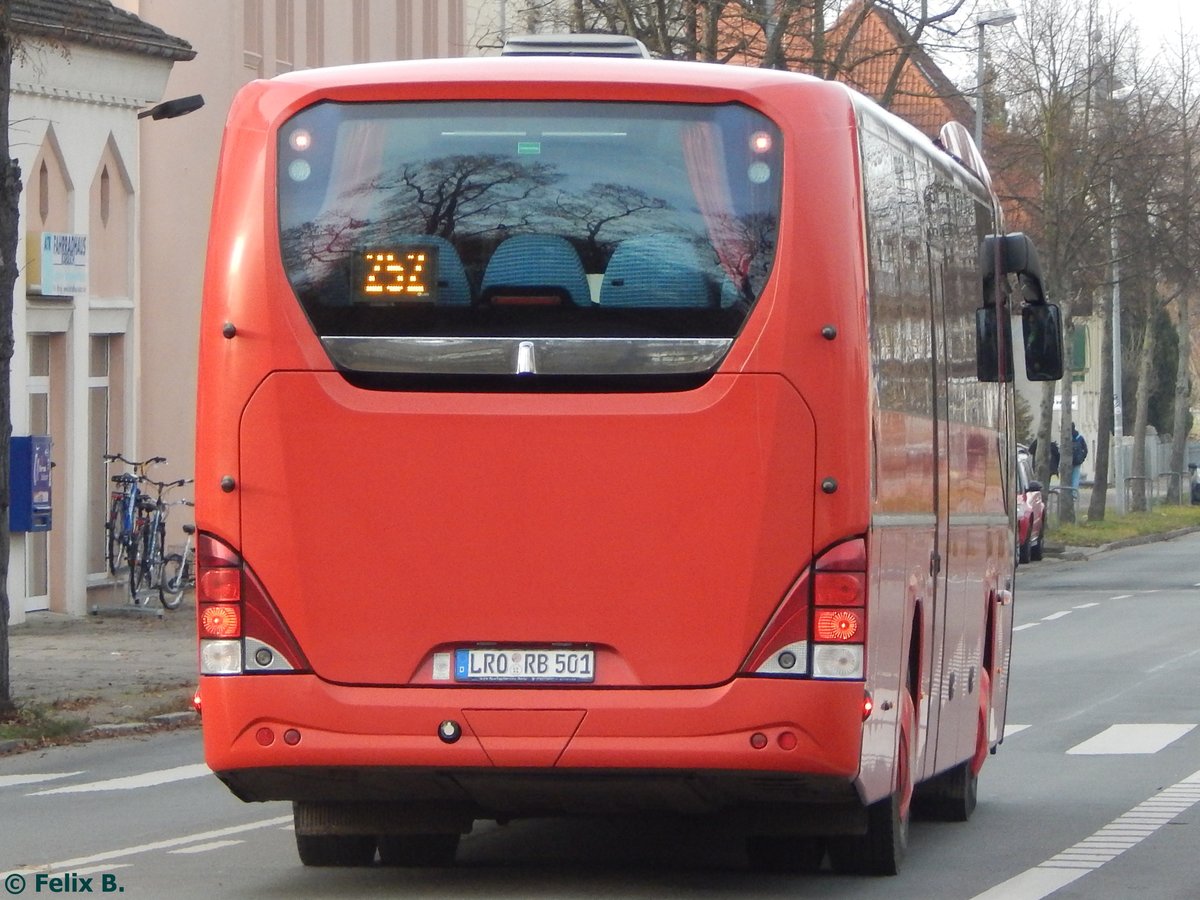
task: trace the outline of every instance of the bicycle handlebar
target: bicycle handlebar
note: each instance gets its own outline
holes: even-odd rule
[[[126,458],[119,452],[115,454],[103,454],[103,459],[112,462],[122,462],[136,469],[143,469],[153,464],[166,463],[167,461],[165,457],[159,456],[152,457],[140,462]]]
[[[142,480],[158,489],[159,493],[169,489],[182,486],[194,482],[194,479],[189,478],[185,479],[181,478],[171,482],[162,482],[147,478],[143,478]]]

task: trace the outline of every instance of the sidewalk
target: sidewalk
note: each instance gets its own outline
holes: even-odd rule
[[[147,611],[132,609],[122,585],[89,600],[97,611],[79,619],[49,612],[28,613],[25,623],[10,627],[10,674],[13,698],[20,706],[35,705],[60,719],[78,719],[87,723],[95,736],[164,725],[199,722],[189,703],[197,682],[195,607],[190,594],[177,610],[163,610],[154,597]],[[5,752],[4,741],[0,740],[0,752]]]

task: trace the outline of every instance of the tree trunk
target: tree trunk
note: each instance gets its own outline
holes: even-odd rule
[[[1190,364],[1191,357],[1189,299],[1186,289],[1178,298],[1178,331],[1179,353],[1175,384],[1171,451],[1170,456],[1170,477],[1167,498],[1168,503],[1178,504],[1187,501],[1183,486],[1186,475],[1186,448],[1187,442],[1190,393]]]
[[[1107,495],[1111,440],[1114,433],[1114,415],[1115,393],[1113,378],[1113,362],[1112,293],[1102,290],[1096,312],[1102,323],[1101,370],[1098,417],[1098,431],[1094,450],[1094,483],[1088,510],[1088,522],[1102,522],[1105,518]],[[1114,271],[1113,278],[1114,286],[1116,275]]]
[[[1063,303],[1063,318],[1067,325],[1064,341],[1064,375],[1060,382],[1061,411],[1059,432],[1057,440],[1060,450],[1059,479],[1059,523],[1073,525],[1076,521],[1076,497],[1071,489],[1072,463],[1073,383],[1072,377],[1075,323],[1071,311],[1072,303]]]
[[[1149,416],[1150,396],[1154,386],[1154,357],[1156,349],[1156,329],[1153,323],[1153,310],[1146,324],[1138,359],[1138,373],[1135,404],[1135,418],[1133,430],[1133,450],[1131,466],[1133,478],[1131,485],[1131,512],[1145,512],[1149,509],[1150,479],[1154,476],[1148,469],[1145,451],[1145,442]]]
[[[11,6],[0,2],[0,720],[10,717],[15,710],[11,692],[9,661],[9,630],[10,601],[7,590],[10,538],[8,527],[9,493],[9,440],[11,433],[10,371],[13,348],[13,297],[18,270],[16,257],[21,187],[20,171],[17,161],[9,157],[9,106],[12,55]]]

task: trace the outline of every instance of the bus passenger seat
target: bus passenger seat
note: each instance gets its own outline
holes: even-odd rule
[[[578,253],[567,239],[558,235],[534,234],[518,234],[505,239],[494,252],[485,270],[482,286],[482,299],[485,303],[518,305],[529,304],[562,304],[566,302],[581,307],[592,307],[591,294],[584,268]]]
[[[449,240],[437,235],[406,234],[396,238],[396,243],[403,247],[424,246],[437,248],[436,268],[437,284],[436,302],[440,305],[470,305],[472,301],[472,291],[466,271],[456,248]]]
[[[612,307],[630,307],[641,306],[655,308],[704,307],[710,305],[708,284],[693,246],[681,238],[664,234],[649,234],[628,239],[617,245],[604,274],[600,295],[600,305]]]

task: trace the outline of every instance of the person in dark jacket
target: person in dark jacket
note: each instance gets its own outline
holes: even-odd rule
[[[1053,441],[1050,443],[1049,464],[1049,480],[1057,476],[1060,463],[1060,453],[1058,443]],[[1036,437],[1028,446],[1028,452],[1033,459],[1036,467],[1037,461],[1037,449],[1038,441]]]
[[[1078,432],[1074,423],[1072,423],[1072,444],[1071,448],[1072,460],[1071,486],[1074,495],[1078,498],[1078,489],[1081,477],[1081,467],[1088,454],[1088,446],[1084,437]]]

